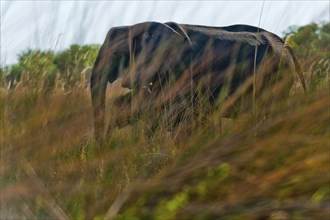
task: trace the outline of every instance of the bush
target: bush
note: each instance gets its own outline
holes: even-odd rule
[[[99,46],[97,45],[87,45],[83,46],[73,45],[70,48],[58,53],[54,53],[53,51],[28,50],[18,55],[19,58],[17,63],[9,67],[5,67],[1,68],[1,85],[5,86],[10,83],[15,86],[13,82],[20,82],[26,86],[29,86],[33,88],[41,88],[47,90],[51,90],[55,87],[56,81],[62,81],[67,89],[80,82],[81,76],[80,77],[81,71],[87,67],[92,66],[97,55]]]

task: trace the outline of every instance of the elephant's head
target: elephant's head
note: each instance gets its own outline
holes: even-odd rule
[[[122,85],[127,88],[139,90],[141,87],[154,79],[160,70],[164,70],[178,66],[184,52],[190,47],[189,40],[186,35],[178,32],[173,28],[173,24],[169,25],[153,22],[148,22],[130,26],[111,28],[106,37],[105,41],[101,47],[92,71],[91,82],[91,91],[94,116],[94,133],[96,141],[99,142],[103,139],[104,131],[105,98],[107,83],[111,83],[122,77]]]

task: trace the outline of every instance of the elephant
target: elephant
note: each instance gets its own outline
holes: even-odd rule
[[[109,31],[99,51],[92,70],[90,87],[94,119],[94,135],[97,142],[104,140],[105,132],[105,100],[107,84],[112,83],[120,78],[123,87],[130,89],[131,93],[120,100],[128,105],[133,105],[133,100],[139,100],[135,109],[142,109],[148,105],[161,106],[174,100],[180,100],[176,103],[185,101],[193,104],[195,95],[199,92],[205,96],[210,104],[215,103],[224,90],[227,96],[234,94],[238,88],[248,81],[253,82],[247,85],[246,91],[255,95],[266,89],[268,85],[276,83],[279,78],[286,78],[288,82],[287,88],[293,85],[294,74],[285,74],[280,71],[282,66],[297,74],[304,89],[306,89],[304,78],[298,61],[291,48],[278,36],[270,32],[260,28],[247,25],[235,25],[224,27],[215,27],[198,25],[180,24],[173,22],[162,23],[156,22],[146,22],[128,26],[113,27]],[[122,111],[123,117],[128,117],[138,111],[132,111],[133,107]],[[119,125],[118,121],[109,126],[108,131]],[[283,93],[288,94],[287,90]]]

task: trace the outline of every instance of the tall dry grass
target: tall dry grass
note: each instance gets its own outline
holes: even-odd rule
[[[89,87],[86,87],[85,80],[80,82],[75,87],[68,89],[60,81],[53,91],[45,91],[42,86],[36,88],[22,82],[12,90],[1,88],[1,217],[15,219],[20,218],[70,218],[77,219],[85,217],[89,209],[94,213],[98,212],[117,196],[128,183],[138,175],[151,176],[169,160],[173,157],[175,149],[161,149],[163,138],[162,130],[155,136],[151,145],[149,139],[144,136],[144,124],[139,123],[132,127],[125,128],[114,132],[113,138],[109,140],[108,147],[101,156],[95,157],[93,150],[94,146],[92,134],[92,114]],[[113,100],[113,96],[126,92],[116,84],[109,87],[108,94],[109,103]],[[107,195],[105,202],[95,203],[95,199],[102,195]]]
[[[66,87],[64,82],[59,80],[53,90],[49,91],[43,85],[37,86],[22,82],[12,89],[1,88],[0,98],[1,104],[1,180],[1,219],[98,219],[115,217],[122,219],[210,219],[218,217],[225,219],[275,219],[279,216],[283,219],[321,219],[329,216],[329,65],[329,61],[315,61],[316,63],[306,74],[309,90],[305,95],[301,88],[293,87],[291,96],[287,99],[274,99],[270,105],[267,101],[272,97],[276,97],[281,88],[278,84],[269,88],[256,100],[255,105],[250,104],[234,119],[223,119],[223,113],[233,100],[225,98],[218,109],[205,113],[205,100],[201,99],[196,106],[197,115],[193,122],[188,108],[186,119],[174,131],[168,130],[168,109],[161,111],[144,111],[134,124],[115,130],[100,154],[95,154],[92,133],[92,110],[89,90],[84,80],[72,87]],[[108,103],[114,100],[115,96],[126,92],[117,85],[111,85],[107,92]],[[106,107],[109,119],[119,111],[110,104]],[[238,99],[243,92],[244,88],[236,93]],[[259,114],[250,114],[255,108]]]

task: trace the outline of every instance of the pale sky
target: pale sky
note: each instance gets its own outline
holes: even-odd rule
[[[83,44],[102,43],[108,30],[113,26],[128,25],[146,21],[157,21],[161,22],[174,21],[178,23],[200,24],[214,26],[225,26],[233,24],[248,24],[260,27],[280,35],[291,25],[304,25],[312,22],[329,21],[330,14],[330,0],[285,0],[225,1],[133,1],[34,1],[15,1],[1,0],[1,66],[17,62],[17,55],[28,48],[35,49],[50,49],[58,51],[68,48],[73,43]]]

